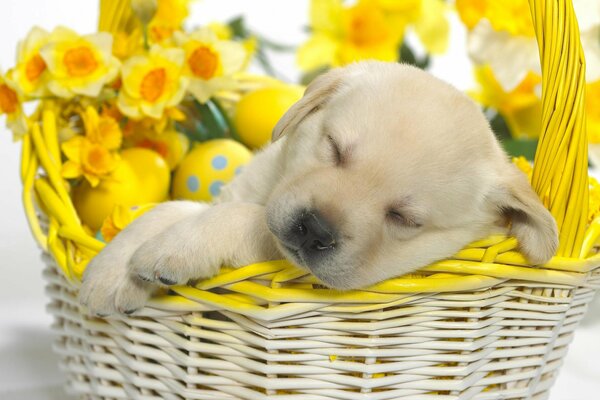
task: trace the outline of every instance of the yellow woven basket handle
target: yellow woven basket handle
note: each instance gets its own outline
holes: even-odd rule
[[[98,24],[98,30],[115,34],[120,32],[129,33],[138,25],[138,21],[133,13],[131,5],[131,0],[100,0],[99,4],[100,6]]]
[[[570,257],[580,257],[587,222],[589,197],[588,188],[588,149],[585,122],[585,61],[580,41],[578,25],[571,0],[529,0],[530,7],[539,48],[542,71],[542,128],[535,158],[532,181],[533,187],[557,221],[560,233],[559,256]]]

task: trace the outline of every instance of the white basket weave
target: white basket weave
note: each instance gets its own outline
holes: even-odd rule
[[[325,304],[309,312],[299,306],[296,312],[270,322],[223,310],[188,313],[155,312],[155,316],[106,320],[87,317],[76,299],[78,290],[65,280],[48,254],[43,258],[48,265],[44,274],[48,283],[47,292],[52,300],[48,309],[55,317],[54,329],[58,335],[54,348],[61,358],[60,367],[68,376],[67,390],[88,399],[206,399],[293,399],[297,400],[360,399],[462,400],[539,399],[547,398],[573,334],[600,282],[600,272],[590,274],[585,288],[507,280],[487,290],[438,294],[408,294],[391,306],[351,316]]]

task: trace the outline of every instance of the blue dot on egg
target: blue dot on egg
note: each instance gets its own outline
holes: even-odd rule
[[[219,195],[222,185],[223,187],[224,182],[217,180],[215,181],[213,181],[209,187],[209,191],[212,196],[216,196]]]
[[[190,175],[187,179],[186,184],[187,187],[190,192],[194,193],[198,191],[200,186],[200,182],[198,177],[194,175]]]
[[[223,170],[227,165],[227,158],[221,155],[216,155],[212,160],[212,167],[216,170]]]

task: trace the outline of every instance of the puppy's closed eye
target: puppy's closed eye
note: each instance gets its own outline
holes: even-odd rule
[[[386,214],[386,219],[390,221],[395,224],[405,227],[410,228],[420,228],[423,224],[414,217],[409,215],[405,212],[400,211],[395,209],[389,209]]]
[[[344,154],[341,149],[339,145],[331,135],[327,135],[327,139],[330,147],[333,159],[336,166],[341,166],[344,164],[345,160]]]

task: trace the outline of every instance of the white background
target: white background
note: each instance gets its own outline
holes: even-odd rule
[[[11,134],[4,128],[3,123],[0,129],[0,400],[42,400],[46,399],[63,400],[67,398],[60,389],[62,377],[57,369],[57,360],[50,350],[52,338],[50,330],[51,319],[44,311],[46,301],[41,273],[43,267],[37,249],[29,232],[20,201],[21,185],[18,177],[20,144],[11,142]],[[16,41],[25,37],[31,26],[37,25],[50,30],[61,23],[81,33],[89,33],[95,30],[98,0],[0,0],[0,71],[10,68],[14,64]],[[223,21],[243,13],[251,27],[271,38],[289,44],[300,44],[304,38],[303,29],[307,24],[307,0],[202,0],[194,3],[190,24],[195,25],[217,20]],[[579,330],[552,395],[551,400],[580,400],[596,398],[600,392],[600,305],[589,311],[596,318],[588,318]],[[469,89],[472,85],[471,68],[465,55],[464,30],[454,19],[452,26],[450,54],[434,62],[432,72],[462,89]],[[276,66],[287,77],[294,80],[298,76],[292,55],[281,55],[274,59]]]

